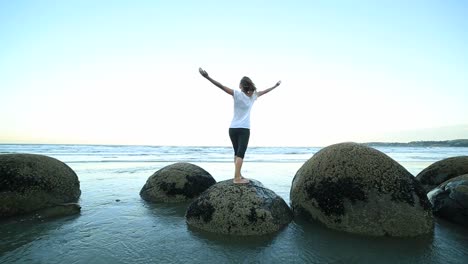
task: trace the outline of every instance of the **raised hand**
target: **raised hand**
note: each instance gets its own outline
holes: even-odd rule
[[[207,78],[208,77],[208,73],[200,67],[199,70],[200,74],[204,77]]]
[[[275,86],[276,87],[280,85],[281,84],[281,80],[277,82]]]

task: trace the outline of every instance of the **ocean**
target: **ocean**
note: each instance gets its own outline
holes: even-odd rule
[[[49,220],[22,220],[15,218],[0,221],[0,263],[226,263],[468,263],[468,229],[437,218],[434,234],[412,238],[371,237],[345,233],[329,229],[318,223],[307,222],[299,217],[277,233],[258,237],[241,237],[213,234],[191,229],[186,225],[184,216],[188,203],[176,204],[150,204],[140,198],[139,193],[149,176],[162,167],[178,162],[189,162],[204,168],[218,181],[232,178],[234,166],[231,147],[132,146],[78,145],[0,145],[0,154],[11,153],[30,153],[46,155],[59,159],[71,167],[78,175],[82,192],[79,203],[82,207],[81,214]],[[289,204],[289,193],[293,177],[302,164],[322,148],[312,147],[249,147],[243,167],[243,176],[258,180],[279,195]],[[377,147],[398,162],[414,175],[436,161],[453,156],[468,155],[468,148],[420,147]]]

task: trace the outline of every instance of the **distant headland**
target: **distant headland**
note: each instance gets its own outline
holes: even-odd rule
[[[407,143],[393,142],[372,142],[364,143],[365,145],[373,147],[380,147],[378,146],[385,147],[439,147],[468,147],[468,139],[456,139],[456,140],[434,141],[412,141]]]

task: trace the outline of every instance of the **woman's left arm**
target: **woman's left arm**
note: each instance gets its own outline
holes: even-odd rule
[[[272,87],[258,92],[257,95],[259,97],[271,91],[277,87],[281,84],[281,81],[279,81]]]

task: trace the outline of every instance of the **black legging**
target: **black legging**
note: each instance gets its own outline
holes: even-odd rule
[[[229,128],[229,135],[234,149],[234,153],[236,157],[244,158],[246,150],[248,145],[250,134],[250,129],[244,128]]]

